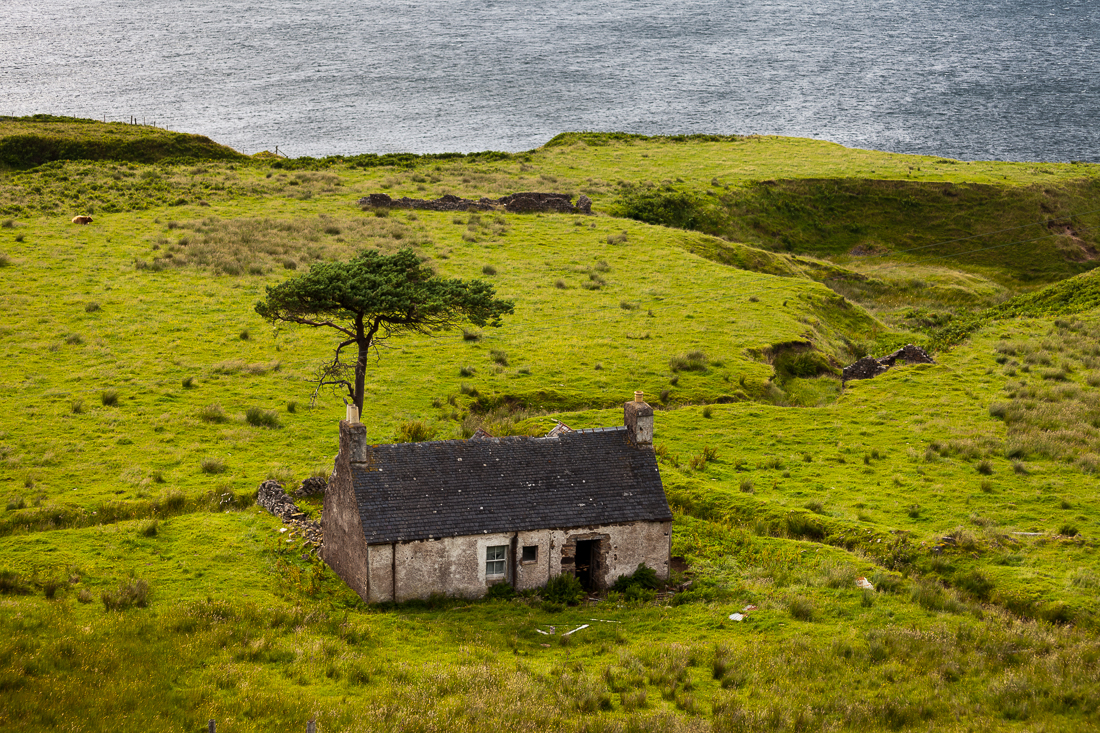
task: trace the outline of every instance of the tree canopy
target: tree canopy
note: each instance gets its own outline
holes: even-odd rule
[[[362,413],[367,355],[379,340],[405,333],[430,333],[468,323],[478,326],[500,326],[502,315],[514,312],[512,301],[497,299],[491,285],[481,281],[439,277],[408,248],[391,255],[367,249],[348,262],[321,263],[313,265],[308,273],[266,288],[266,298],[256,303],[255,312],[273,323],[281,321],[315,327],[332,328],[344,336],[331,360],[320,367],[317,388],[324,386],[344,387]],[[358,351],[353,365],[342,360],[343,349],[355,344]]]

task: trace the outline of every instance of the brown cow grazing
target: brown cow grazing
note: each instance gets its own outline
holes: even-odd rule
[[[72,218],[72,223],[76,224],[87,225],[93,221],[92,217],[84,215],[79,215]]]

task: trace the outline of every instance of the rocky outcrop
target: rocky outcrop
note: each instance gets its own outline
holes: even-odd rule
[[[921,348],[911,343],[892,353],[880,358],[867,356],[844,368],[842,379],[844,381],[873,378],[887,371],[899,362],[906,364],[935,363],[929,354]]]
[[[394,199],[383,193],[374,193],[362,198],[358,202],[361,208],[393,208],[444,211],[507,211],[511,213],[554,213],[591,214],[591,201],[587,196],[581,195],[575,206],[568,195],[556,193],[521,192],[508,195],[496,200],[485,197],[475,200],[462,198],[449,194],[434,200],[415,199],[406,197]]]

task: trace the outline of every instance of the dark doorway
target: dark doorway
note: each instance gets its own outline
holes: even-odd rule
[[[599,576],[598,568],[599,546],[600,540],[580,540],[576,542],[575,567],[575,573],[582,586],[586,591],[591,592],[598,590],[597,583]]]

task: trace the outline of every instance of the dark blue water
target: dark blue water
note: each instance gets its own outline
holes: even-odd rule
[[[613,0],[591,3],[426,0],[418,3],[335,0],[143,0],[4,0],[0,36],[0,115],[48,113],[120,120],[133,116],[175,129],[201,133],[247,153],[276,147],[291,156],[403,151],[529,150],[565,130],[619,130],[642,133],[761,133],[824,138],[852,146],[976,159],[1100,161],[1100,4],[1092,0],[996,0],[984,3],[882,0],[687,0]]]

